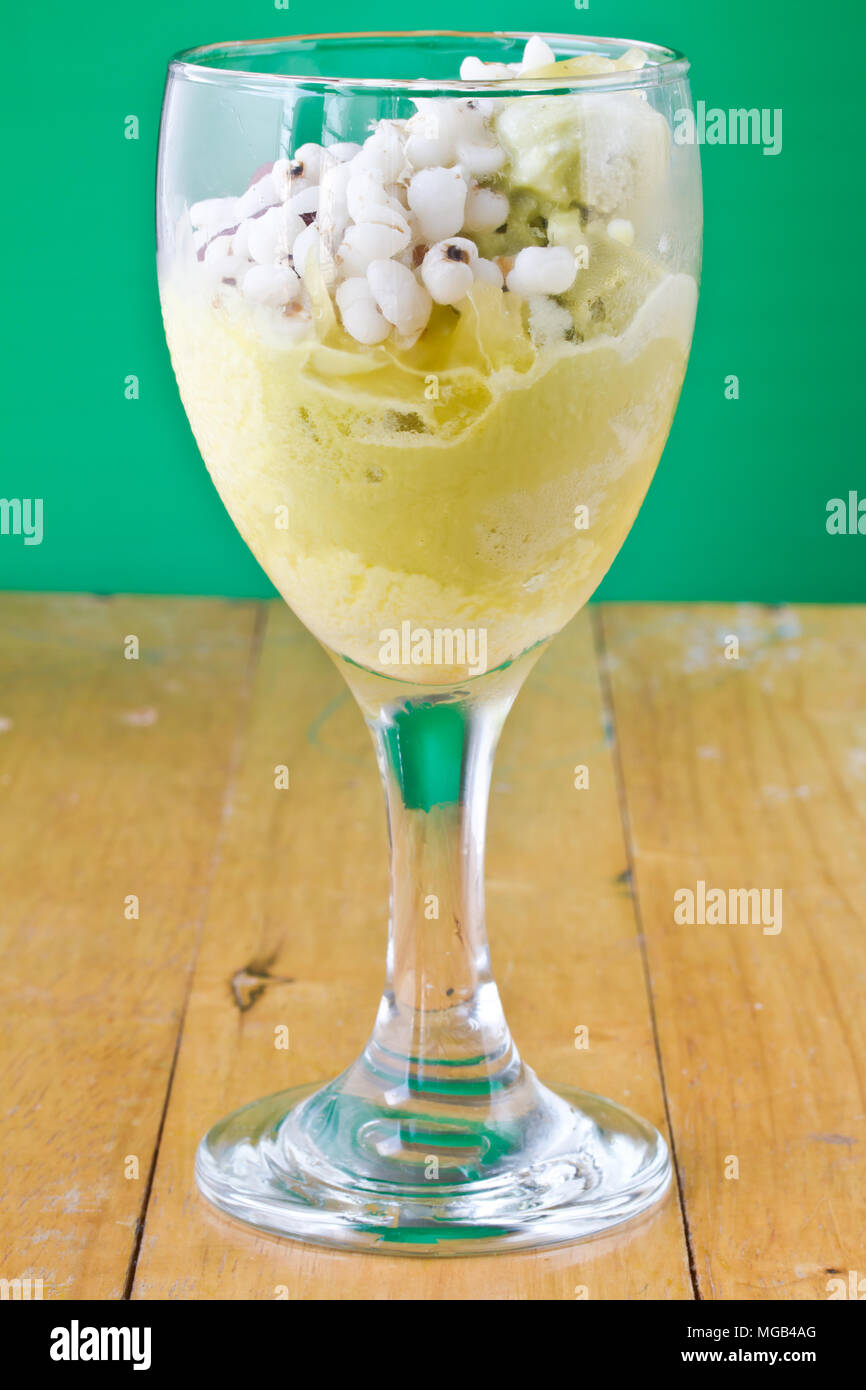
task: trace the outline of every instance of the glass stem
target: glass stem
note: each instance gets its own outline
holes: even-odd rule
[[[386,985],[365,1059],[378,1076],[387,1075],[414,1092],[437,1092],[449,1096],[499,1088],[521,1070],[491,972],[485,921],[484,852],[488,800],[494,753],[505,718],[532,661],[475,680],[468,689],[392,700],[367,711],[385,791],[390,845],[390,919]]]

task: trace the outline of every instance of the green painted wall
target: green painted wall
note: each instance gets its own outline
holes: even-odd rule
[[[44,498],[44,540],[39,546],[0,534],[0,587],[264,595],[273,590],[234,531],[200,461],[179,402],[162,335],[154,275],[153,194],[156,141],[165,62],[172,52],[196,42],[328,29],[407,27],[528,28],[623,35],[672,44],[691,55],[694,94],[709,106],[783,108],[783,149],[775,158],[752,146],[703,147],[706,229],[703,290],[693,357],[672,436],[643,512],[599,594],[607,598],[866,600],[866,536],[830,536],[825,528],[827,501],[855,490],[866,499],[863,433],[864,229],[862,83],[848,58],[863,50],[866,21],[857,0],[832,0],[819,11],[802,0],[735,0],[709,7],[692,0],[590,0],[586,11],[565,0],[447,0],[411,13],[391,0],[358,5],[341,0],[291,0],[288,12],[262,0],[152,0],[142,5],[47,3],[7,14],[3,112],[5,362],[0,497]],[[127,373],[140,376],[140,400],[123,398]],[[139,116],[141,139],[124,139],[124,117]],[[827,45],[810,49],[804,36],[821,24]],[[726,375],[739,377],[740,400],[725,400]]]

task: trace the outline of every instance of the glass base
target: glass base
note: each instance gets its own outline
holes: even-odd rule
[[[396,1255],[475,1255],[569,1243],[597,1235],[648,1210],[666,1194],[672,1171],[665,1141],[651,1125],[609,1100],[572,1088],[542,1086],[528,1068],[520,1068],[532,1092],[532,1124],[491,1125],[489,1113],[475,1126],[469,1117],[435,1118],[372,1103],[369,1098],[345,1091],[346,1076],[322,1088],[307,1086],[281,1092],[245,1106],[214,1126],[199,1145],[195,1176],[202,1194],[223,1212],[268,1232],[326,1246]]]

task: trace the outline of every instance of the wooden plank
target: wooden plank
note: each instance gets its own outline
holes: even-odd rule
[[[662,1058],[700,1290],[705,1298],[826,1299],[831,1279],[864,1272],[862,1240],[866,1227],[864,1026],[866,995],[866,859],[862,847],[866,812],[866,644],[863,607],[605,606],[602,617]],[[673,893],[698,883],[726,890],[757,887],[782,890],[782,930],[765,933],[762,925],[676,925]],[[738,637],[739,659],[725,659],[726,638]]]
[[[239,719],[244,712],[256,616],[255,606],[212,601],[11,594],[0,603],[0,929],[3,965],[3,1253],[0,1267],[5,1277],[42,1278],[44,1297],[111,1298],[122,1297],[153,1158]],[[124,644],[134,634],[140,642],[139,660],[125,659]],[[124,915],[128,894],[140,898],[138,921]]]
[[[381,989],[385,940],[386,878],[384,816],[370,738],[331,664],[283,607],[271,608],[244,761],[202,939],[133,1290],[133,1298],[271,1298],[284,1286],[292,1298],[573,1298],[583,1285],[591,1298],[692,1296],[677,1198],[650,1219],[619,1236],[548,1253],[465,1260],[415,1260],[344,1254],[257,1235],[208,1208],[193,1187],[193,1157],[200,1135],[220,1114],[263,1093],[334,1074],[351,1060],[366,1040]],[[518,1044],[543,1076],[606,1092],[663,1125],[663,1109],[611,757],[607,742],[590,624],[582,616],[547,654],[531,677],[506,727],[495,776],[488,874],[494,964]],[[580,762],[590,767],[590,791],[574,790],[573,767]],[[288,1025],[292,1046],[287,1055],[273,1046],[275,1026]],[[274,789],[274,767],[284,762],[290,769],[289,791]],[[574,1033],[579,1024],[590,1027],[590,1051],[575,1051]]]

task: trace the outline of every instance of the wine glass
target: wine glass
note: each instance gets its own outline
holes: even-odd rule
[[[686,60],[672,49],[570,36],[420,32],[300,37],[194,48],[171,62],[163,110],[158,179],[159,280],[166,334],[183,402],[209,472],[241,534],[284,597],[338,665],[372,730],[386,798],[391,858],[390,926],[385,988],[367,1048],[337,1079],[260,1099],[213,1126],[197,1151],[197,1184],[211,1203],[259,1228],[320,1243],[378,1252],[464,1254],[573,1241],[635,1216],[662,1198],[672,1172],[665,1142],[654,1128],[616,1103],[575,1089],[541,1085],[512,1042],[489,963],[484,914],[483,858],[488,790],[496,741],[515,695],[546,644],[593,593],[633,523],[667,437],[685,372],[696,307],[701,228],[699,152],[672,135],[690,102]]]

